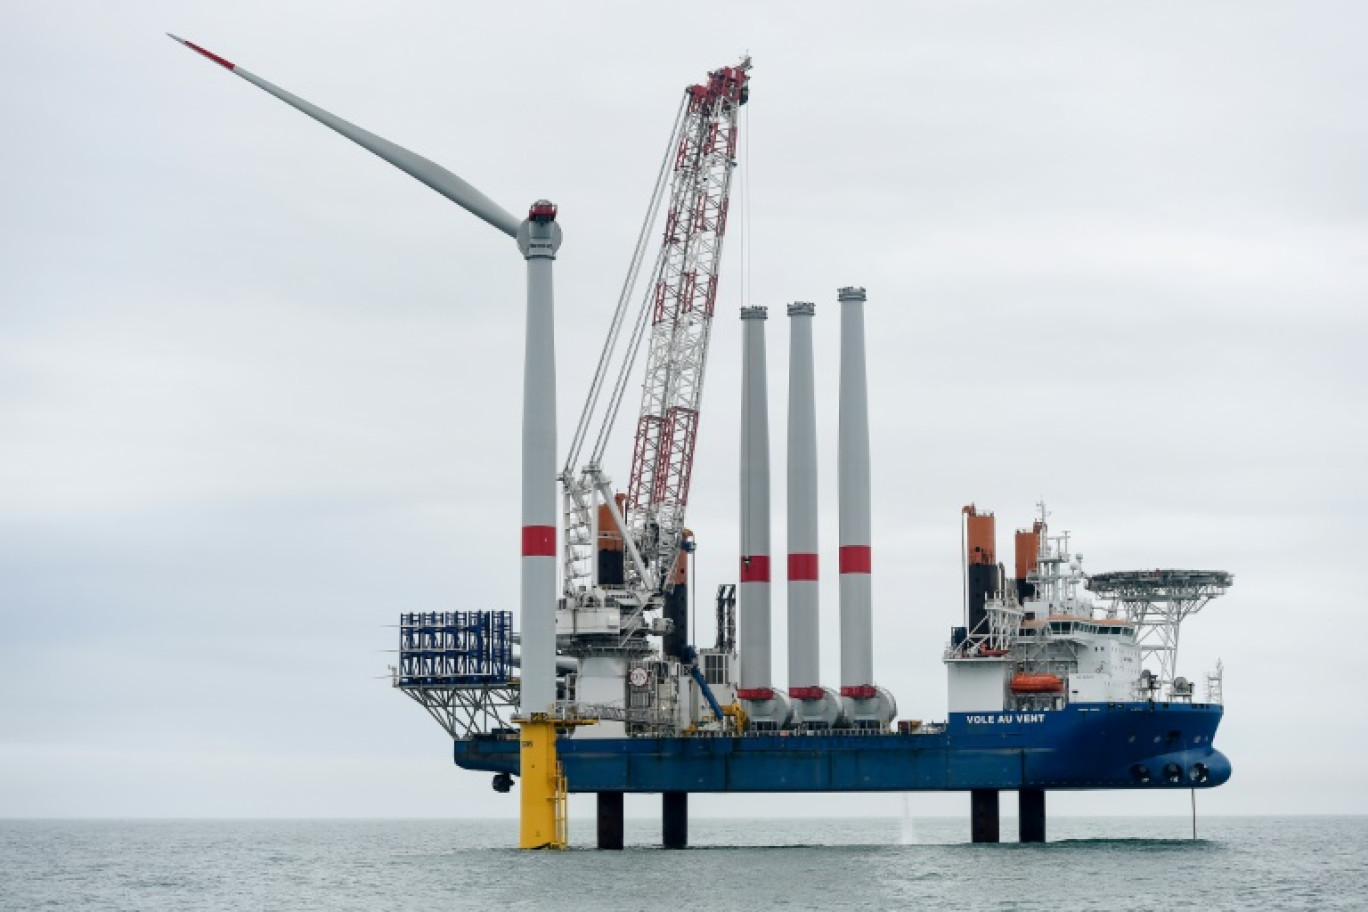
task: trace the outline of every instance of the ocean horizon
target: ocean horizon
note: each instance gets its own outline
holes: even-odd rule
[[[1015,817],[1002,816],[1002,844],[972,845],[966,818],[946,816],[834,818],[693,818],[689,850],[661,850],[658,817],[626,817],[624,852],[599,852],[592,818],[572,822],[567,852],[519,852],[516,819],[56,818],[0,819],[0,910],[89,909],[127,910],[505,908],[639,909],[666,904],[718,909],[1119,909],[1297,909],[1364,908],[1368,901],[1368,815],[1199,816],[1195,841],[1189,816],[1052,817],[1046,844],[1016,844]]]

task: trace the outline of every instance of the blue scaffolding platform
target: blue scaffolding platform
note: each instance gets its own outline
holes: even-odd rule
[[[400,615],[400,644],[396,686],[403,688],[503,687],[509,685],[513,676],[513,624],[511,611],[461,611],[455,612],[406,613]]]

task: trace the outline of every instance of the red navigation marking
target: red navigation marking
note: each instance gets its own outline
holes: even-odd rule
[[[788,580],[793,581],[818,581],[818,555],[810,553],[788,554]]]
[[[522,532],[522,557],[556,557],[556,531],[554,526],[534,525],[524,526]]]
[[[740,573],[740,583],[769,582],[771,578],[770,571],[770,558],[766,555],[752,555],[741,558]]]
[[[840,574],[855,573],[870,574],[872,563],[871,546],[865,545],[846,545],[839,548],[839,570]]]
[[[182,39],[184,44],[209,59],[230,70],[234,70],[236,68],[233,63],[194,43]]]

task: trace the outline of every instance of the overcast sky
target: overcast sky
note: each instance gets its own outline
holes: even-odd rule
[[[1235,765],[1231,783],[1198,799],[1205,813],[1368,812],[1368,716],[1356,634],[1368,605],[1361,574],[1367,504],[1364,347],[1368,285],[1368,63],[1363,6],[1349,3],[921,3],[841,9],[836,4],[506,5],[478,11],[445,4],[0,2],[0,716],[0,816],[514,816],[517,801],[453,766],[444,733],[384,679],[399,611],[516,607],[523,264],[511,242],[416,182],[163,36],[171,30],[344,117],[446,165],[516,212],[541,195],[558,202],[566,238],[556,270],[561,440],[577,416],[682,88],[749,51],[756,65],[706,388],[689,523],[699,537],[699,590],[735,579],[740,304],[768,304],[776,553],[781,547],[787,301],[816,301],[824,561],[834,568],[837,286],[866,285],[873,426],[876,672],[907,718],[945,718],[942,643],[960,616],[959,509],[969,501],[997,512],[1002,551],[1042,497],[1094,571],[1176,566],[1233,571],[1235,588],[1184,627],[1179,672],[1197,678],[1223,658],[1228,712],[1216,741]],[[901,800],[874,795],[694,800],[695,814],[901,813]],[[1186,813],[1187,795],[1054,795],[1060,813]],[[823,591],[825,677],[837,678],[836,601],[832,575]],[[965,796],[917,795],[912,813],[967,813]],[[784,676],[783,597],[775,593],[775,675]],[[619,433],[608,470],[624,479],[631,441]],[[640,797],[627,813],[658,814],[657,800]],[[587,827],[592,806],[577,798],[571,814]]]

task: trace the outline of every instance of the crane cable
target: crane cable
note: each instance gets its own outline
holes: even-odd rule
[[[634,371],[634,365],[642,347],[641,342],[648,324],[651,311],[651,300],[649,296],[643,299],[643,303],[638,313],[619,373],[591,455],[591,461],[600,465],[626,390]],[[661,260],[665,255],[665,250],[662,246],[653,272],[658,274]]]
[[[591,463],[600,464],[607,447],[626,389],[634,373],[635,362],[642,348],[642,342],[653,311],[654,296],[648,292],[644,297],[623,362],[591,456]],[[672,183],[671,190],[671,207],[681,196],[695,193],[700,176],[696,160],[699,153],[695,151],[695,160],[683,169],[676,169],[674,177],[685,179],[684,190]],[[686,116],[685,104],[682,102],[664,162],[670,161],[671,153],[679,148],[683,140],[683,129]],[[652,275],[658,278],[663,274],[666,260],[671,246],[666,243],[661,245],[653,266]],[[701,148],[702,135],[696,137],[695,148]],[[663,400],[668,401],[671,393],[668,389],[663,392]],[[701,133],[705,128],[705,121],[700,121],[697,128]],[[686,234],[686,243],[690,236]]]
[[[609,366],[615,353],[628,303],[635,289],[651,230],[658,217],[672,153],[684,114],[687,94],[681,100],[671,129],[670,141],[658,172],[644,220],[639,231],[627,274],[623,283],[605,343],[600,355],[591,386],[574,433],[562,472],[562,478],[568,482],[576,466],[603,387]],[[591,460],[596,463],[601,457],[625,388],[623,373],[629,374],[650,307],[644,303],[634,326],[626,362],[613,391]]]

